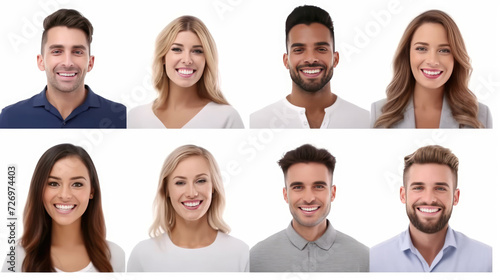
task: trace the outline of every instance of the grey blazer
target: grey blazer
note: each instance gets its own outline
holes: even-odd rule
[[[444,98],[442,108],[439,128],[459,128],[458,122],[453,118],[451,110],[446,98]],[[410,98],[409,104],[407,106],[404,112],[404,119],[393,125],[391,128],[415,128],[415,118],[414,111],[413,98]],[[492,118],[491,113],[489,109],[485,104],[479,103],[478,120],[483,124],[485,128],[492,128]],[[386,102],[386,99],[383,99],[373,103],[372,102],[371,111],[370,127],[374,127],[375,122],[382,113],[381,111],[383,106]]]

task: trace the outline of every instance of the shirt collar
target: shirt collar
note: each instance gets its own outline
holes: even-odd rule
[[[88,85],[85,85],[85,89],[87,90],[87,95],[85,100],[84,101],[78,108],[82,107],[80,108],[86,109],[90,107],[100,107],[100,104],[98,96],[94,93]],[[33,102],[33,107],[44,107],[48,109],[52,106],[49,102],[46,96],[47,86],[38,94],[38,95],[34,97]]]
[[[337,233],[329,221],[327,219],[327,228],[324,234],[318,239],[310,242],[306,240],[296,232],[292,225],[292,221],[289,225],[286,230],[286,234],[291,243],[299,250],[304,250],[308,243],[315,243],[319,247],[324,250],[329,250],[333,245],[335,241]]]
[[[409,226],[406,231],[401,235],[400,240],[400,247],[401,251],[411,250],[414,254],[418,251],[414,246],[411,240],[409,228]],[[445,242],[442,249],[439,251],[443,251],[449,247],[457,247],[457,245],[455,237],[454,232],[450,226],[448,226],[447,232],[445,238]]]

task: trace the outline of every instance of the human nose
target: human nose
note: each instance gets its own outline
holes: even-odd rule
[[[426,63],[430,66],[435,66],[439,65],[439,60],[437,54],[434,52],[429,52],[426,57]]]
[[[313,192],[310,188],[306,188],[304,191],[303,196],[304,197],[302,197],[305,203],[310,203],[314,201],[315,199],[314,193]]]
[[[310,64],[312,64],[318,62],[318,58],[316,57],[316,53],[314,51],[308,50],[306,51],[305,52],[305,58],[304,62]]]
[[[423,196],[424,202],[430,205],[436,202],[436,197],[433,191],[434,190],[428,189],[424,192]]]
[[[63,65],[67,67],[70,67],[74,65],[73,61],[73,57],[71,52],[66,52],[64,56],[64,58]]]
[[[69,186],[61,186],[59,189],[58,195],[60,199],[66,200],[71,198],[72,194],[71,189]]]
[[[192,63],[191,53],[187,51],[185,52],[184,53],[182,59],[182,63],[183,63],[187,65],[193,64]]]
[[[186,196],[190,198],[193,198],[198,196],[198,191],[196,189],[195,185],[192,183],[188,183],[186,187],[187,187],[186,192]]]

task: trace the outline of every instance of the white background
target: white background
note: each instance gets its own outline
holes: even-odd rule
[[[227,197],[226,220],[232,228],[232,235],[244,241],[250,246],[287,226],[291,218],[288,208],[282,197],[283,175],[276,162],[287,151],[308,142],[327,149],[338,158],[334,177],[337,193],[329,218],[337,229],[354,237],[370,247],[403,231],[408,223],[403,204],[399,200],[403,157],[423,145],[439,144],[450,148],[460,159],[459,183],[461,197],[449,223],[453,228],[494,247],[495,257],[498,240],[499,209],[495,206],[498,184],[499,133],[495,129],[487,131],[423,130],[418,131],[338,130],[322,131],[218,130],[163,131],[141,130],[113,131],[91,130],[0,130],[0,174],[6,174],[7,164],[18,165],[18,205],[24,205],[31,176],[39,157],[51,146],[65,142],[82,146],[90,153],[99,173],[109,240],[119,244],[128,254],[136,243],[146,238],[152,219],[152,206],[161,165],[168,154],[179,145],[191,143],[203,146],[214,154],[224,174]],[[45,73],[39,71],[36,65],[36,54],[40,53],[41,22],[45,16],[60,8],[74,8],[90,19],[95,29],[92,52],[96,57],[96,65],[85,80],[96,92],[109,99],[123,103],[129,108],[152,101],[156,95],[150,84],[150,66],[156,36],[172,19],[185,14],[195,15],[204,21],[216,40],[220,58],[220,75],[223,91],[229,101],[240,113],[247,127],[250,113],[285,96],[292,88],[289,75],[282,63],[282,55],[285,50],[284,21],[294,7],[305,3],[317,5],[329,11],[334,20],[337,49],[340,53],[340,61],[332,80],[332,90],[343,98],[369,110],[371,103],[385,97],[385,89],[391,78],[392,57],[405,27],[415,16],[428,9],[442,9],[455,19],[465,40],[474,70],[470,85],[480,101],[489,106],[495,120],[499,120],[498,91],[498,8],[494,1],[268,1],[221,0],[201,1],[93,1],[42,0],[38,1],[1,2],[0,7],[0,81],[5,88],[0,95],[0,108],[39,93],[46,83]],[[417,278],[420,274],[335,274],[344,278],[395,279],[402,277]],[[303,279],[326,278],[328,274],[257,274],[262,279]],[[494,258],[494,273],[477,275],[464,274],[441,274],[439,279],[498,278],[499,262]],[[159,274],[101,275],[91,277],[130,279],[161,278]],[[0,225],[0,260],[7,252],[7,228]],[[6,217],[6,190],[0,193],[0,217]],[[256,277],[256,275],[210,274],[219,277]]]

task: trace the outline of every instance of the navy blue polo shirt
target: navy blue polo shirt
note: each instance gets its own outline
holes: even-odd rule
[[[86,84],[87,96],[83,104],[74,109],[66,119],[63,119],[58,110],[47,100],[46,95],[47,87],[40,93],[30,98],[11,105],[4,108],[0,114],[0,128],[126,128],[126,107],[122,104],[108,100],[96,94]]]

